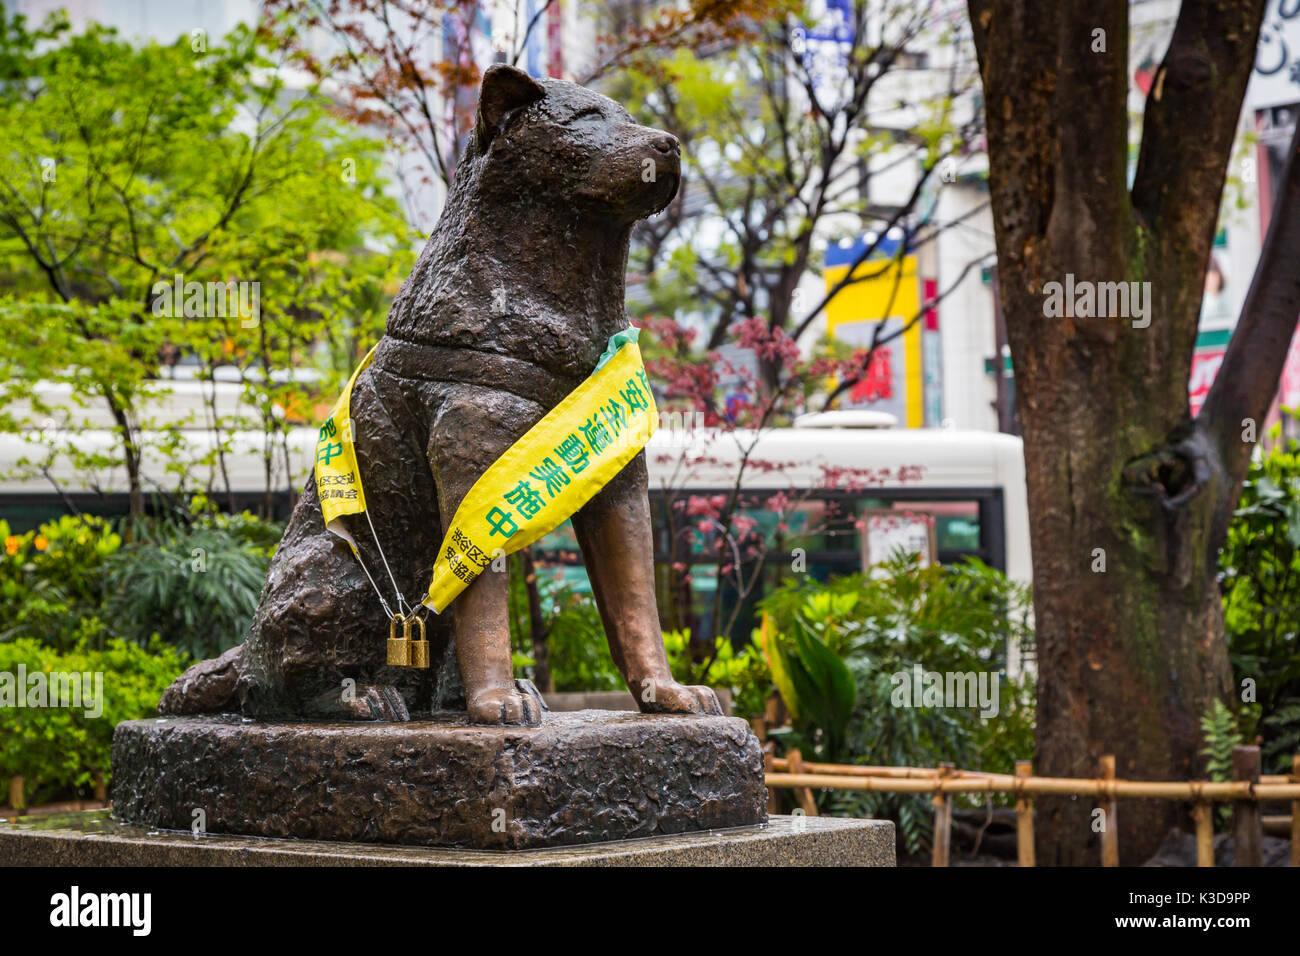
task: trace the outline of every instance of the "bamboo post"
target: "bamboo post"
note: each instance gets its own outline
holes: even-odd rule
[[[1211,867],[1215,866],[1213,840],[1213,816],[1214,812],[1212,804],[1204,801],[1198,801],[1193,808],[1193,817],[1196,827],[1197,867]]]
[[[1291,825],[1290,829],[1291,849],[1291,867],[1300,867],[1300,800],[1293,800],[1291,806]],[[1290,782],[1300,784],[1300,752],[1293,756],[1293,764]]]
[[[774,771],[775,761],[772,742],[768,742],[763,746],[765,776],[770,776]],[[769,814],[779,814],[782,810],[776,787],[768,786],[767,810]]]
[[[10,778],[9,783],[9,805],[16,811],[20,813],[25,809],[24,790],[24,779],[22,775],[15,775]]]
[[[935,807],[935,813],[932,840],[932,867],[948,867],[950,856],[952,813],[952,797],[951,793],[935,792],[932,802]],[[941,781],[952,775],[955,765],[951,763],[940,763],[938,779]]]
[[[1258,800],[1254,798],[1234,802],[1234,830],[1235,846],[1234,865],[1240,867],[1261,866],[1262,850],[1262,819]],[[1261,767],[1260,747],[1251,745],[1234,747],[1232,751],[1232,764],[1234,780],[1258,784]]]
[[[102,803],[107,803],[107,793],[102,770],[95,770],[92,775],[93,791],[95,800]]]
[[[1018,795],[1015,809],[1017,817],[1017,846],[1018,862],[1021,867],[1035,867],[1034,826],[1033,818],[1034,802],[1032,798],[1025,795],[1022,790]],[[1015,777],[1032,777],[1032,762],[1028,760],[1017,760],[1015,766]]]
[[[1101,840],[1102,867],[1119,867],[1117,815],[1117,801],[1109,795],[1103,802],[1103,828]],[[1116,775],[1114,754],[1102,755],[1100,762],[1102,780],[1114,782]]]
[[[801,808],[807,816],[818,816],[817,808],[810,789],[806,787],[795,788],[795,796]],[[803,773],[803,764],[800,749],[790,749],[787,754],[787,758],[791,773]]]
[[[763,717],[768,728],[776,728],[784,725],[786,713],[783,701],[778,692],[774,691],[765,701],[764,713]]]

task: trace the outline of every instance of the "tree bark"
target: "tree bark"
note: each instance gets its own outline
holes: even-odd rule
[[[1039,677],[1036,769],[1045,776],[1093,777],[1101,754],[1116,754],[1118,777],[1186,779],[1200,774],[1198,718],[1210,700],[1227,696],[1231,678],[1215,573],[1216,558],[1249,458],[1249,448],[1232,450],[1227,411],[1189,418],[1188,383],[1204,279],[1226,170],[1261,22],[1264,0],[1184,0],[1170,47],[1148,96],[1139,161],[1131,194],[1127,186],[1127,1],[1067,0],[1048,9],[1024,0],[969,0],[984,90],[1000,286],[1023,429],[1030,514]],[[1088,801],[1039,800],[1038,859],[1043,864],[1095,864],[1099,857]],[[1069,274],[1075,283],[1149,283],[1146,315],[1048,317],[1045,307],[1047,283],[1066,283]],[[1136,800],[1120,814],[1121,862],[1136,864],[1150,855],[1179,815],[1175,803]],[[1231,348],[1253,355],[1290,333],[1280,317],[1265,345],[1251,316],[1263,303],[1248,303]],[[1274,373],[1261,369],[1249,403],[1259,422],[1276,387],[1283,343]],[[1274,281],[1268,308],[1294,325],[1300,297]],[[1227,360],[1215,385],[1242,372]],[[1279,266],[1266,249],[1259,275]]]
[[[141,453],[135,438],[135,433],[124,406],[117,401],[116,397],[108,386],[104,386],[101,391],[109,407],[110,412],[121,435],[121,444],[123,451],[123,462],[128,480],[130,531],[133,536],[134,531],[133,523],[144,515],[143,481],[141,474]]]

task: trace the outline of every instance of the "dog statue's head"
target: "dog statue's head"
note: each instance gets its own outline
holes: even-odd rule
[[[488,68],[483,79],[478,110],[466,162],[473,165],[480,193],[508,205],[514,203],[560,205],[582,217],[605,218],[615,225],[626,225],[662,210],[674,197],[680,181],[680,145],[673,135],[634,123],[628,111],[609,98],[572,83],[548,79],[538,81],[512,67],[500,64]]]

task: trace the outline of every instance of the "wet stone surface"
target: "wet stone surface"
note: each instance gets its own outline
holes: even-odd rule
[[[811,817],[773,816],[763,825],[563,847],[510,851],[492,851],[279,839],[169,831],[136,826],[112,819],[108,811],[88,811],[0,821],[0,866],[174,866],[289,867],[406,866],[461,867],[494,866],[729,866],[831,866],[890,867],[895,865],[894,827],[890,821]]]
[[[207,833],[317,840],[498,850],[561,846],[757,825],[766,821],[761,750],[745,721],[736,718],[582,711],[546,715],[540,727],[470,726],[462,713],[407,723],[256,722],[236,717],[170,718],[125,722],[117,726],[112,749],[114,813],[125,823],[188,832],[200,818]]]

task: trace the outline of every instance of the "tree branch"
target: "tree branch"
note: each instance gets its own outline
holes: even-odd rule
[[[1200,241],[1205,222],[1198,211],[1207,196],[1218,202],[1250,72],[1240,66],[1253,60],[1266,0],[1183,0],[1170,46],[1155,76],[1145,105],[1141,148],[1132,191],[1133,208],[1161,237],[1166,248],[1175,250]],[[1189,148],[1188,134],[1191,123],[1195,124],[1196,145]]]
[[[1219,490],[1220,499],[1216,506],[1214,548],[1221,542],[1254,446],[1242,439],[1243,422],[1249,418],[1260,428],[1274,396],[1300,314],[1300,176],[1300,124],[1291,141],[1274,211],[1242,312],[1217,375],[1196,422],[1197,428],[1210,436],[1229,479]]]

